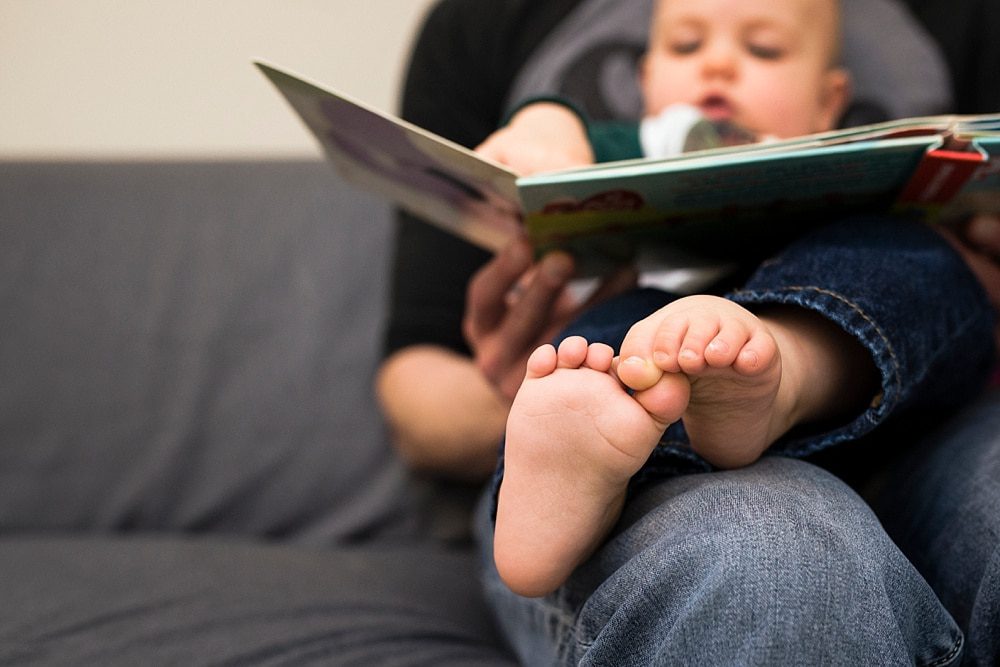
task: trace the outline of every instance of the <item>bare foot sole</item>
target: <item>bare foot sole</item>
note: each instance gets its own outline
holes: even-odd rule
[[[589,345],[582,337],[571,337],[562,342],[558,350],[549,345],[538,348],[528,360],[526,377],[515,398],[507,423],[504,479],[500,491],[493,553],[500,577],[514,592],[531,597],[547,594],[562,584],[572,571],[596,549],[620,516],[628,481],[642,466],[668,425],[677,420],[687,403],[688,381],[682,374],[667,375],[648,389],[630,396],[613,372],[613,350],[604,344]]]
[[[622,361],[618,370],[619,377],[628,386],[640,389],[657,380],[659,373],[681,373],[690,379],[691,397],[682,418],[694,450],[716,466],[730,468],[749,464],[792,425],[792,402],[781,392],[782,368],[777,338],[766,322],[737,304],[719,297],[698,295],[679,299],[634,325],[622,345]]]

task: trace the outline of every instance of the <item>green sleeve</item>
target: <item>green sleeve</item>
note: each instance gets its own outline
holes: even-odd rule
[[[643,156],[639,138],[639,124],[635,122],[621,121],[608,121],[604,122],[586,123],[588,138],[595,155],[595,161],[599,163],[638,158]]]
[[[643,156],[639,138],[639,126],[638,122],[622,121],[614,121],[592,122],[581,109],[568,100],[557,96],[534,96],[523,101],[514,107],[504,120],[504,125],[519,111],[532,104],[546,102],[562,105],[579,117],[586,129],[588,140],[595,155],[595,162],[599,163],[638,158]]]

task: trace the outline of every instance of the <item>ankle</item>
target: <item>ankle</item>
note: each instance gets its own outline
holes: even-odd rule
[[[817,313],[796,307],[783,307],[769,312],[760,318],[769,328],[776,341],[781,359],[781,380],[776,404],[785,421],[785,432],[797,425],[829,419],[863,408],[869,397],[873,397],[878,389],[877,372],[869,355],[861,345],[838,326]]]
[[[817,386],[823,383],[824,379],[814,378],[808,360],[811,355],[802,340],[801,333],[797,328],[782,321],[773,322],[765,320],[776,342],[779,352],[781,370],[779,384],[772,411],[771,428],[775,440],[799,424],[810,421],[822,402],[820,395],[826,393]]]

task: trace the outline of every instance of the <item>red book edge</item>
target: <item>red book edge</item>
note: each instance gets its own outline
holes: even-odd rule
[[[945,204],[953,198],[986,160],[986,156],[976,152],[936,149],[927,152],[901,193],[898,200],[898,204],[931,205]]]

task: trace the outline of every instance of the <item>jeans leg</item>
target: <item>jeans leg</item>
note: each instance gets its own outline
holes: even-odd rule
[[[967,638],[966,665],[1000,665],[1000,390],[994,390],[925,439],[919,446],[906,452],[882,481],[873,497],[873,506],[891,535],[927,580],[964,631]]]
[[[845,424],[831,424],[828,431],[785,437],[774,446],[790,456],[807,456],[836,444],[856,440],[903,411],[922,413],[959,408],[980,393],[995,363],[993,337],[995,314],[982,288],[958,254],[932,229],[912,222],[867,216],[830,225],[807,236],[759,266],[743,287],[728,294],[732,300],[751,308],[784,303],[815,311],[856,339],[870,354],[882,380],[881,393],[864,412]]]
[[[491,526],[487,511],[479,514],[487,593],[501,625],[524,665],[775,664],[894,664],[957,665],[962,649],[963,635],[924,580],[889,539],[865,503],[839,479],[810,464],[780,457],[769,457],[741,470],[680,476],[652,484],[629,502],[618,528],[605,545],[555,593],[539,600],[516,597],[503,586],[492,567]]]

